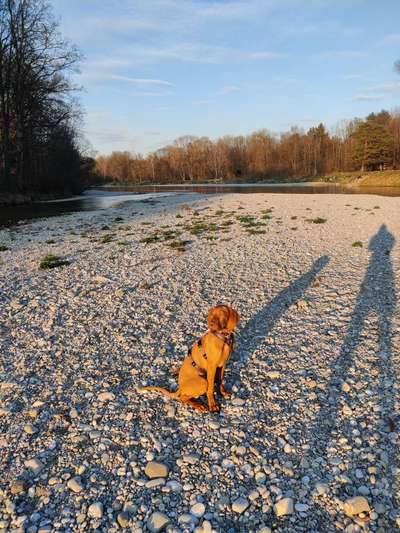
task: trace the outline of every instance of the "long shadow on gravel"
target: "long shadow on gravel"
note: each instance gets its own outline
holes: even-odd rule
[[[309,441],[312,453],[326,460],[331,437],[346,434],[353,440],[354,428],[362,424],[364,436],[367,432],[374,441],[370,449],[378,455],[377,461],[382,462],[383,470],[388,482],[387,489],[394,498],[394,487],[392,473],[395,457],[394,443],[390,443],[389,433],[393,428],[394,399],[393,380],[395,376],[391,363],[392,355],[392,320],[396,306],[396,291],[392,264],[390,254],[396,239],[383,224],[377,233],[370,239],[369,249],[372,253],[365,276],[361,284],[353,314],[338,357],[333,363],[331,370],[331,377],[323,394],[319,399],[320,411],[313,425],[308,429]],[[362,419],[351,414],[343,423],[337,423],[344,406],[358,401],[358,387],[352,387],[348,394],[342,388],[347,379],[357,377],[355,385],[359,385],[362,392],[369,388],[369,401],[374,403],[380,419],[372,427],[368,418],[371,414],[371,408],[366,405]],[[358,364],[355,356],[357,348],[364,341],[367,333],[376,335],[376,352],[368,355],[364,351]],[[360,363],[368,366],[359,371]],[[372,319],[376,319],[376,326],[371,324]],[[365,467],[365,463],[360,464],[360,468]],[[378,456],[383,451],[385,455]],[[354,420],[358,423],[355,427]]]
[[[279,320],[289,307],[303,298],[306,291],[315,281],[318,275],[329,262],[329,256],[323,256],[314,262],[310,270],[294,281],[288,286],[276,295],[266,306],[262,308],[249,320],[241,331],[237,350],[240,366],[244,366],[258,346],[272,330],[277,321]]]

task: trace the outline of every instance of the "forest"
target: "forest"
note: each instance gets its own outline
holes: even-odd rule
[[[107,156],[99,156],[96,160],[96,171],[103,181],[110,181],[122,183],[164,183],[222,181],[254,181],[277,178],[284,179],[294,179],[322,176],[331,172],[370,171],[400,168],[400,112],[389,112],[384,110],[378,113],[372,113],[364,119],[356,119],[341,122],[331,134],[322,123],[306,132],[294,127],[288,132],[278,135],[274,135],[265,129],[246,136],[227,136],[214,140],[204,137],[185,136],[145,157],[129,152],[114,152]]]
[[[46,193],[76,193],[82,189],[93,168],[94,162],[82,149],[83,143],[79,133],[81,111],[74,96],[77,89],[70,80],[80,60],[80,52],[60,35],[58,24],[47,2],[40,0],[0,0],[0,192],[25,194]]]

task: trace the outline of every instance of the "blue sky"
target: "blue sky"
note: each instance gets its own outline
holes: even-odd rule
[[[292,125],[306,129],[320,121],[333,130],[340,121],[384,108],[390,110],[400,107],[400,77],[394,71],[393,62],[400,57],[400,0],[53,0],[54,12],[60,19],[62,33],[79,47],[85,57],[76,79],[85,89],[81,96],[85,117],[85,134],[99,153],[123,150],[145,153],[156,150],[182,135],[208,136],[212,139],[228,134],[245,134],[264,128],[276,133],[287,131]]]

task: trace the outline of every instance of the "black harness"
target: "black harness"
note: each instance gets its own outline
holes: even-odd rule
[[[234,341],[234,333],[209,332],[221,340],[230,347],[231,351],[233,349]],[[197,367],[200,371],[204,372],[204,370],[199,367],[194,360],[192,356],[192,348],[189,348],[187,355],[189,357],[192,359],[191,364],[193,367]],[[202,340],[198,339],[196,342],[198,347],[203,349],[203,353],[202,355],[204,359],[207,359],[207,355],[202,345]]]

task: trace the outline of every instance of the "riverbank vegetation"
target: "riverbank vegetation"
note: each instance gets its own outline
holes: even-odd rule
[[[329,181],[336,181],[336,175],[346,175],[347,179],[341,181],[352,181],[367,173],[372,173],[378,185],[380,172],[389,169],[399,169],[395,176],[396,185],[400,185],[400,114],[383,111],[370,114],[366,119],[355,119],[341,123],[333,132],[329,132],[322,123],[306,131],[296,128],[278,136],[264,129],[246,136],[227,136],[213,141],[208,138],[188,136],[179,138],[174,143],[146,156],[125,152],[114,152],[108,156],[99,156],[96,161],[96,168],[101,180],[127,184],[146,183],[167,183],[221,181],[233,182],[248,181],[314,179],[327,176]]]
[[[27,199],[34,196],[80,192],[86,177],[92,172],[93,160],[83,155],[79,133],[80,109],[73,95],[77,89],[70,80],[71,73],[75,71],[80,59],[78,50],[60,35],[58,25],[47,2],[40,0],[0,0],[0,200]]]

